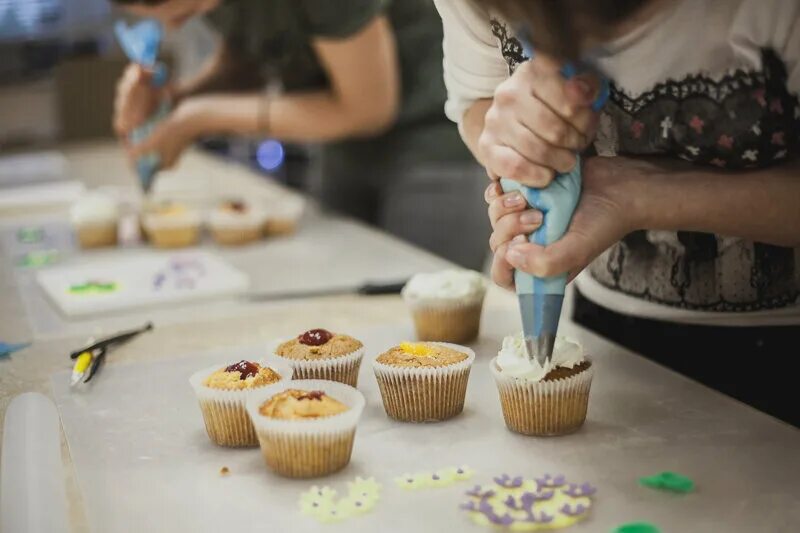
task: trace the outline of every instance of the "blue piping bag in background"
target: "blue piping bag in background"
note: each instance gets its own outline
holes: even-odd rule
[[[539,278],[520,271],[515,271],[515,284],[519,302],[526,348],[528,357],[536,360],[542,366],[551,359],[559,323],[567,279],[567,273],[545,278]],[[555,179],[544,189],[534,189],[505,178],[499,180],[504,192],[520,191],[530,206],[542,212],[543,221],[540,227],[528,237],[530,243],[546,246],[560,239],[565,233],[578,202],[581,191],[581,162],[578,156],[575,166],[570,172],[556,175]],[[596,111],[602,108],[608,97],[608,82],[603,78],[600,93],[591,107]],[[579,69],[568,63],[560,71],[567,80],[577,74]],[[520,38],[525,56],[533,58],[533,51],[526,39]]]
[[[130,61],[138,64],[153,73],[152,81],[153,87],[162,87],[167,83],[169,73],[165,65],[157,60],[163,34],[161,26],[156,20],[147,19],[131,26],[122,21],[118,21],[115,25],[115,33],[122,49]],[[140,157],[136,163],[137,174],[144,191],[148,192],[160,167],[160,159],[158,154],[152,153]],[[163,101],[159,107],[149,119],[130,134],[129,140],[134,146],[149,136],[158,123],[170,112],[171,104],[167,101]]]

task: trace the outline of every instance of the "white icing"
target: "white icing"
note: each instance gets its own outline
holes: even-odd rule
[[[486,289],[486,281],[480,273],[474,271],[450,269],[432,273],[422,273],[414,275],[404,287],[403,294],[407,299],[463,299],[483,297]]]
[[[529,359],[526,352],[523,333],[505,337],[497,357],[496,363],[502,373],[515,377],[533,381],[540,381],[552,370],[557,367],[572,368],[585,360],[584,351],[580,344],[562,337],[557,337],[555,342],[552,359],[543,366],[534,359]]]
[[[119,209],[118,202],[110,196],[100,193],[89,193],[82,197],[73,204],[70,209],[70,217],[73,224],[78,225],[96,223],[107,223],[116,222],[119,217]]]

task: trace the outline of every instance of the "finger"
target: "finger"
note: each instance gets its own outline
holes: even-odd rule
[[[491,182],[484,192],[484,198],[488,205],[495,199],[503,194],[502,188],[499,183],[495,182]]]
[[[518,236],[523,236],[531,233],[541,226],[542,220],[542,212],[533,209],[529,209],[520,213],[513,213],[500,217],[494,226],[494,230],[490,238],[490,247],[493,251],[501,244],[509,241]]]
[[[588,142],[587,137],[584,133],[576,128],[569,122],[554,112],[549,106],[532,93],[529,98],[524,100],[525,110],[517,116],[524,127],[535,134],[552,147],[565,149],[570,152],[583,150]]]
[[[500,141],[507,146],[512,148],[528,160],[539,165],[562,173],[569,172],[576,165],[576,157],[572,150],[559,147],[551,144],[538,133],[544,128],[533,122],[529,122],[530,127],[520,122],[513,122],[503,129]],[[564,123],[559,118],[559,122]],[[536,130],[531,129],[533,126]]]
[[[486,149],[487,159],[492,171],[496,174],[533,187],[542,188],[551,182],[554,176],[554,172],[552,168],[541,165],[527,159],[514,149],[507,146],[494,144]]]
[[[510,289],[514,289],[513,269],[510,264],[506,261],[505,257],[507,248],[507,244],[503,244],[494,255],[490,271],[492,280],[499,286],[503,288]]]
[[[493,200],[489,205],[488,210],[488,214],[493,227],[500,218],[507,214],[524,210],[527,206],[527,202],[520,192],[514,191],[500,196]]]
[[[547,277],[566,273],[584,264],[588,264],[591,252],[584,241],[577,234],[568,232],[563,238],[547,246],[542,246],[530,243],[515,243],[507,252],[506,259],[513,267],[538,277]]]
[[[581,75],[566,81],[560,71],[561,66],[549,58],[540,54],[532,60],[529,75],[532,81],[531,86],[533,94],[556,114],[571,124],[573,128],[585,135],[589,130],[595,113],[590,107],[595,97],[595,88],[586,80],[591,79],[590,75]],[[599,88],[599,79],[596,83]]]

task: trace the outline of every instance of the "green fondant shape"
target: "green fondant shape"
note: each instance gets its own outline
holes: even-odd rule
[[[655,475],[642,477],[638,480],[642,486],[679,493],[688,493],[693,491],[695,487],[694,481],[687,477],[677,473],[668,471],[664,471]]]
[[[614,529],[611,533],[660,533],[660,529],[653,524],[646,522],[634,522],[621,525]]]

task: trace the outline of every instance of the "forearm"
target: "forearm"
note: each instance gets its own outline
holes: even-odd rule
[[[365,111],[359,106],[349,105],[336,98],[334,93],[327,91],[316,91],[305,93],[287,94],[267,99],[267,95],[257,94],[238,95],[234,94],[211,95],[196,97],[194,103],[199,109],[197,129],[205,134],[216,133],[247,135],[265,135],[285,141],[296,142],[328,142],[347,138],[377,134],[392,125],[393,113],[376,113]]]
[[[648,229],[699,231],[742,238],[782,246],[800,246],[800,162],[747,172],[728,173],[688,168],[677,171],[666,169],[642,175],[638,181],[642,189],[641,202],[635,209],[640,215],[640,227]]]
[[[479,163],[484,164],[479,155],[478,150],[478,140],[484,128],[484,122],[486,113],[493,103],[492,99],[481,99],[474,102],[464,113],[461,124],[460,130],[462,138],[464,142]]]

